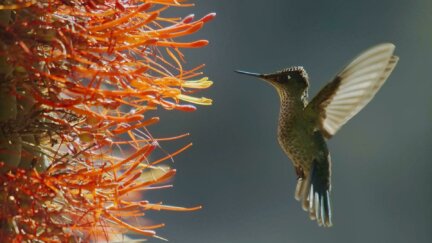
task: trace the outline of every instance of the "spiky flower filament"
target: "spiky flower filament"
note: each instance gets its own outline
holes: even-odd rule
[[[192,15],[182,18],[164,17],[164,11],[172,7],[187,7],[192,5],[180,0],[150,0],[146,1],[130,0],[38,0],[0,0],[0,91],[3,101],[0,105],[0,198],[3,206],[0,212],[0,239],[19,242],[36,240],[49,242],[86,241],[100,237],[108,240],[115,234],[133,231],[146,236],[155,236],[154,229],[164,226],[160,224],[141,226],[128,224],[127,218],[142,216],[146,210],[163,210],[186,211],[199,209],[168,206],[141,200],[132,201],[126,196],[138,192],[171,187],[166,184],[175,174],[175,170],[159,164],[188,148],[189,144],[161,158],[151,158],[152,151],[160,147],[159,142],[185,137],[153,138],[146,128],[160,120],[151,112],[159,107],[189,111],[196,110],[192,104],[210,105],[212,100],[190,96],[196,91],[207,88],[213,84],[206,77],[200,78],[203,65],[187,70],[182,66],[184,58],[179,48],[196,48],[208,45],[206,40],[180,42],[175,39],[195,33],[207,22],[214,18],[214,13],[197,20]]]

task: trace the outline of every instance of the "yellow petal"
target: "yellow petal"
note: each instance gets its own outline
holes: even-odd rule
[[[186,95],[180,94],[176,96],[178,97],[177,98],[184,101],[195,104],[204,105],[210,105],[212,104],[212,100],[204,97],[199,98]]]
[[[182,84],[182,86],[188,88],[201,89],[205,89],[210,87],[213,83],[212,81],[208,80],[208,77],[204,77],[204,78],[198,80],[194,80],[186,81]]]

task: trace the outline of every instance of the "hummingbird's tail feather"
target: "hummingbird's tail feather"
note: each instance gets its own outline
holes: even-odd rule
[[[299,178],[298,177],[297,182],[295,193],[295,199],[298,201],[300,201],[301,197],[301,193],[303,186],[304,182],[304,178]]]
[[[317,220],[318,226],[331,227],[332,225],[331,215],[330,194],[330,187],[328,182],[328,178],[323,180],[322,174],[317,173],[317,162],[315,162],[313,167],[310,173],[303,178],[299,178],[297,182],[296,190],[295,195],[296,200],[300,201],[302,205],[303,210],[309,212],[310,220]]]

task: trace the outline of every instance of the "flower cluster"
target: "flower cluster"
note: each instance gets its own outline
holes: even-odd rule
[[[142,191],[170,187],[164,183],[174,176],[175,170],[160,164],[191,146],[187,145],[161,158],[151,158],[152,152],[160,147],[159,142],[182,138],[188,134],[170,138],[154,138],[146,128],[160,120],[152,111],[160,107],[185,111],[195,111],[193,104],[210,105],[212,100],[193,96],[196,91],[207,88],[213,84],[206,77],[200,78],[203,65],[187,70],[182,66],[184,57],[180,50],[184,48],[198,48],[209,44],[206,40],[179,42],[178,38],[197,32],[207,22],[214,18],[215,14],[209,14],[195,21],[193,14],[182,18],[163,16],[167,9],[175,7],[187,7],[193,5],[179,0],[1,0],[0,6],[0,92],[2,101],[0,105],[0,198],[2,205],[0,212],[0,239],[17,242],[38,240],[43,242],[88,241],[103,237],[108,240],[115,234],[134,232],[147,236],[155,236],[154,229],[164,225],[133,225],[126,219],[144,215],[146,210],[164,210],[185,211],[199,209],[168,206],[139,199],[132,201],[128,195]]]

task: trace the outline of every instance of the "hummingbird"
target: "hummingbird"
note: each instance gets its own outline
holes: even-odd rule
[[[302,208],[309,213],[309,217],[313,220],[317,220],[318,226],[332,227],[332,213],[330,200],[331,182],[331,158],[326,141],[336,134],[340,128],[370,102],[389,76],[395,67],[399,58],[393,54],[395,47],[392,43],[384,43],[372,47],[363,52],[355,58],[326,85],[322,88],[314,98],[309,102],[308,97],[309,78],[304,68],[300,66],[291,67],[274,73],[262,74],[237,70],[236,73],[257,77],[271,84],[276,90],[280,99],[280,108],[277,132],[277,139],[282,149],[294,165],[297,178],[297,183],[295,193],[295,199],[301,202]]]

